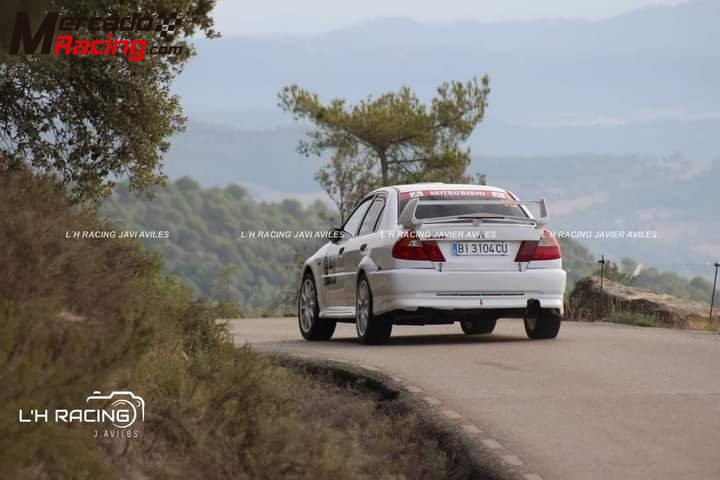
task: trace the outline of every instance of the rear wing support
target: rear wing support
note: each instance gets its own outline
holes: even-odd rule
[[[399,224],[404,227],[410,229],[415,229],[427,221],[432,221],[453,220],[471,215],[459,215],[443,217],[437,217],[418,219],[416,213],[418,206],[424,203],[436,205],[486,205],[490,204],[505,205],[511,204],[522,208],[528,216],[527,217],[515,216],[511,217],[501,216],[496,216],[489,214],[483,219],[488,219],[499,220],[506,219],[513,223],[525,222],[534,224],[536,228],[541,228],[546,225],[549,214],[545,198],[535,201],[505,200],[433,200],[421,202],[420,198],[412,198],[408,202],[401,213],[398,220]],[[538,218],[532,217],[530,211],[525,207],[528,205],[537,205],[539,212]],[[477,220],[479,221],[483,220],[482,214],[478,211]]]

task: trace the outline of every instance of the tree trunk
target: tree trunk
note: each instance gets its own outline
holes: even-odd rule
[[[381,165],[382,186],[387,186],[389,182],[388,177],[388,165],[386,156],[384,152],[378,152],[378,155]]]

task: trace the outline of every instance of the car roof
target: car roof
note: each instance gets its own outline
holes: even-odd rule
[[[430,182],[426,183],[420,183],[396,185],[385,187],[378,189],[374,192],[387,191],[395,189],[400,192],[408,192],[429,189],[458,190],[474,190],[493,191],[506,192],[505,189],[493,186],[473,184],[457,184],[434,182]]]

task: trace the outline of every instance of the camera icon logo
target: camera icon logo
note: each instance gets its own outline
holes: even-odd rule
[[[111,422],[113,426],[119,429],[125,429],[131,427],[137,420],[144,421],[145,400],[131,391],[112,391],[111,393],[104,395],[99,391],[94,391],[93,394],[86,398],[86,403],[93,401],[97,401],[110,402],[110,405],[105,408],[102,415],[104,419]]]

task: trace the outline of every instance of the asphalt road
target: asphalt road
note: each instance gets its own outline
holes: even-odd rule
[[[230,324],[238,346],[250,341],[255,348],[345,361],[377,368],[409,385],[411,390],[446,412],[480,441],[493,448],[509,462],[521,462],[529,480],[547,479],[649,479],[720,480],[720,336],[676,330],[565,322],[557,340],[528,341],[519,320],[500,320],[494,334],[470,337],[462,334],[458,326],[395,327],[390,344],[383,346],[362,346],[355,341],[354,324],[340,324],[330,342],[305,342],[300,336],[295,319],[234,319]]]

